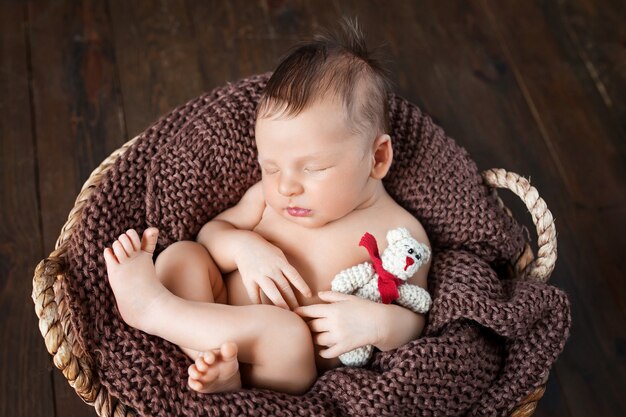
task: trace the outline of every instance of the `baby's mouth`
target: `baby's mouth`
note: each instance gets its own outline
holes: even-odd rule
[[[287,211],[289,215],[296,217],[305,217],[310,215],[312,211],[313,210],[303,208],[295,207],[287,207],[286,210]]]

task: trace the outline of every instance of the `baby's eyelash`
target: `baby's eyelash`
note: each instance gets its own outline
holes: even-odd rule
[[[332,167],[325,167],[327,168],[313,169],[309,168],[305,168],[304,170],[310,172],[322,172],[327,170]]]

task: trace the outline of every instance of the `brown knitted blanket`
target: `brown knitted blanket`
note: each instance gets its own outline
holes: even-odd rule
[[[107,279],[101,251],[128,228],[158,227],[161,231],[158,251],[177,240],[193,238],[206,221],[238,201],[248,187],[260,179],[254,143],[253,110],[268,77],[268,73],[229,84],[193,100],[161,118],[112,166],[92,195],[72,236],[68,257],[68,282],[64,284],[73,327],[81,347],[96,361],[95,376],[115,397],[147,416],[244,415],[327,416],[352,415],[399,416],[420,415],[506,415],[525,396],[540,385],[567,340],[570,323],[569,303],[565,294],[552,286],[503,278],[496,272],[521,253],[527,231],[499,208],[470,156],[415,106],[398,96],[389,97],[395,161],[384,184],[391,196],[420,220],[431,240],[434,255],[428,285],[434,301],[423,336],[395,350],[375,353],[369,365],[363,368],[338,368],[324,373],[306,395],[296,396],[259,389],[210,395],[196,393],[187,386],[186,370],[191,361],[173,344],[129,327],[120,319]]]

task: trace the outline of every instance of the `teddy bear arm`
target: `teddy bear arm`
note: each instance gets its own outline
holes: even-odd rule
[[[334,291],[350,294],[362,287],[370,281],[374,272],[371,263],[366,262],[340,271],[335,277],[331,283],[331,289]]]
[[[380,293],[378,287],[378,277],[375,273],[375,276],[362,286],[356,290],[355,295],[373,301],[377,302],[381,302],[381,298]]]
[[[395,301],[399,304],[410,309],[415,312],[422,314],[427,312],[430,308],[432,301],[429,293],[424,288],[411,284],[405,284],[399,287],[399,298]]]

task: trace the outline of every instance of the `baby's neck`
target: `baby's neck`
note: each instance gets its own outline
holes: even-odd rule
[[[355,208],[355,210],[361,210],[365,209],[381,204],[385,203],[390,197],[383,185],[382,181],[376,180],[369,185],[366,190],[366,197],[364,201]]]

